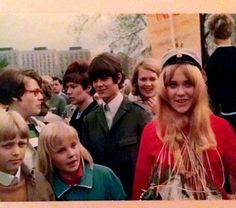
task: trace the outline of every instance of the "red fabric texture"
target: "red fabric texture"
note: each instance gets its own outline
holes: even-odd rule
[[[142,134],[139,152],[137,160],[134,180],[133,187],[132,199],[138,200],[142,192],[142,188],[146,190],[149,186],[149,181],[152,168],[161,149],[163,145],[162,141],[157,137],[156,132],[157,124],[156,126],[156,121],[152,121],[145,126]],[[229,173],[236,181],[236,136],[231,126],[223,119],[217,116],[211,115],[210,118],[213,131],[216,137],[217,145],[217,149],[219,153],[222,160],[225,172]],[[215,150],[207,150],[208,155],[212,170],[212,173],[208,167],[205,162],[204,165],[207,171],[207,175],[211,175],[213,174],[212,178],[214,178],[213,184],[218,188],[221,193],[223,198],[227,199],[226,192],[221,187],[223,180],[222,172],[222,168],[218,154]],[[167,160],[165,160],[161,167],[164,168],[167,166]]]
[[[62,181],[68,185],[73,185],[79,182],[81,179],[83,175],[83,166],[81,162],[80,163],[79,167],[77,171],[72,178],[68,178],[61,176],[60,177]]]

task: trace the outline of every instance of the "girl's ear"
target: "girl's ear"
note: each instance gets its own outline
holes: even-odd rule
[[[16,102],[20,100],[19,99],[14,97],[11,99]]]
[[[118,72],[117,77],[117,83],[119,84],[121,81],[123,77],[122,73]]]
[[[92,87],[90,84],[86,89],[87,92],[89,93],[91,91]]]

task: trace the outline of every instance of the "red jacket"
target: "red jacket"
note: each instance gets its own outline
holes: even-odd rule
[[[134,180],[133,187],[132,199],[138,200],[142,192],[142,189],[147,189],[149,186],[149,181],[152,167],[163,145],[162,141],[157,137],[156,132],[156,121],[152,121],[146,125],[143,131],[141,141],[136,167]],[[222,160],[225,172],[230,174],[236,181],[236,137],[234,132],[231,126],[223,119],[216,116],[212,115],[210,116],[211,124],[212,128],[216,138],[217,144],[217,149]],[[215,187],[217,187],[221,193],[223,198],[227,199],[226,192],[221,188],[223,181],[222,168],[220,160],[218,155],[215,150],[207,150],[212,170],[212,172],[210,173],[208,168],[204,165],[209,175],[213,174],[214,182]],[[162,165],[164,168],[167,164],[166,160]]]

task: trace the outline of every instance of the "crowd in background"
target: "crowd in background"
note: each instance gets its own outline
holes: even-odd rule
[[[134,67],[132,77],[123,76],[120,60],[113,53],[101,53],[94,57],[90,62],[79,60],[69,65],[62,78],[46,75],[39,76],[34,70],[4,69],[0,74],[0,201],[41,201],[112,200],[175,200],[236,199],[235,191],[236,169],[236,139],[235,135],[236,97],[236,80],[235,60],[236,50],[231,41],[234,24],[232,17],[226,14],[210,15],[208,25],[210,33],[218,47],[208,60],[207,65],[203,67],[197,54],[190,49],[176,48],[168,51],[163,55],[160,67],[154,58],[145,58]]]

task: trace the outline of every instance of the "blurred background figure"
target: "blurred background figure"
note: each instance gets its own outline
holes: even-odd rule
[[[130,96],[130,94],[132,90],[131,82],[130,79],[125,79],[123,85],[123,86],[120,90],[121,93],[125,96]]]
[[[62,117],[64,110],[65,112],[66,103],[65,99],[61,96],[57,94],[53,93],[52,89],[53,85],[53,80],[51,76],[47,75],[43,75],[42,78],[43,80],[48,82],[48,83],[51,87],[51,91],[50,95],[51,93],[50,99],[48,99],[46,103],[47,103],[47,104],[50,108],[49,110],[53,113],[57,115]]]
[[[41,107],[41,112],[36,116],[34,117],[39,120],[46,124],[51,122],[58,121],[62,120],[63,119],[59,116],[51,112],[50,109],[49,105],[46,103],[51,99],[52,95],[52,88],[50,84],[47,80],[43,80],[42,82],[42,86],[43,100]]]
[[[129,96],[130,99],[142,105],[147,109],[154,115],[156,114],[157,106],[157,86],[158,78],[160,73],[160,69],[158,65],[154,59],[150,58],[146,58],[137,65],[134,70],[131,83],[132,83],[132,95],[136,96],[135,97]]]
[[[205,68],[207,77],[207,83],[212,106],[214,113],[221,116],[227,120],[233,127],[236,132],[236,57],[236,47],[232,45],[231,37],[234,29],[234,21],[232,17],[228,14],[214,14],[209,17],[208,22],[208,27],[209,31],[212,36],[214,42],[217,46],[216,50],[213,53],[210,57]]]
[[[52,88],[53,93],[54,93],[58,95],[59,95],[65,99],[67,105],[68,104],[70,103],[68,96],[63,92],[63,86],[62,81],[59,77],[53,76],[52,79],[53,79]]]

